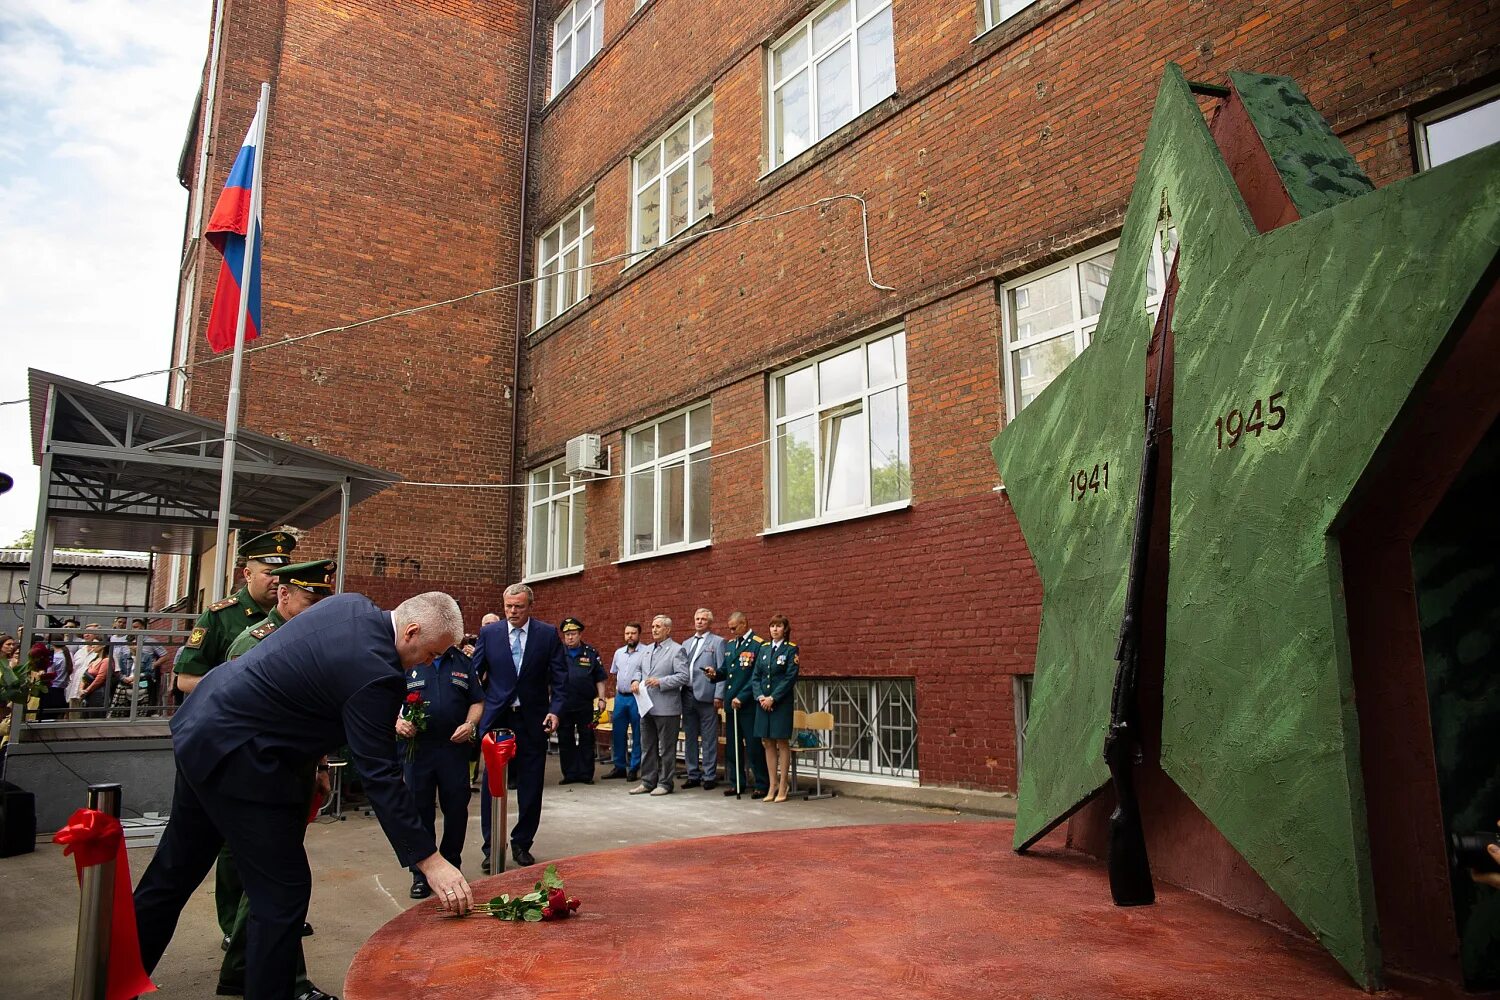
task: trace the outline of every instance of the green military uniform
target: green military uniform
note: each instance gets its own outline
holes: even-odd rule
[[[220,992],[242,990],[246,972],[247,933],[250,910],[248,897],[241,890],[230,930],[219,977]],[[281,584],[298,587],[320,597],[333,593],[332,578],[337,565],[332,559],[283,566],[271,571]],[[251,650],[286,622],[278,607],[273,607],[262,622],[243,631],[230,645],[226,660],[234,660]],[[293,996],[297,998],[315,998],[324,995],[308,980],[303,952],[299,945]],[[233,862],[227,846],[221,852],[219,862],[221,869]]]
[[[198,617],[187,641],[174,660],[173,669],[177,675],[204,676],[210,670],[227,660],[230,646],[244,630],[263,621],[267,613],[250,596],[246,587],[242,587],[229,596],[213,604]],[[243,889],[236,869],[226,849],[220,853],[215,875],[215,900],[218,922],[225,939],[225,947],[232,931]],[[289,553],[295,548],[297,539],[289,533],[277,531],[264,533],[251,538],[239,546],[237,554],[241,559],[279,566],[290,562]]]
[[[264,621],[241,632],[230,645],[226,654],[226,661],[232,661],[255,647],[260,641],[268,636],[279,626],[286,623],[277,608],[272,608],[266,615]]]
[[[726,714],[726,780],[733,786],[736,774],[743,775],[743,765],[748,762],[753,778],[753,789],[763,797],[769,787],[769,776],[762,743],[754,734],[755,714],[758,710],[751,694],[751,684],[756,657],[766,640],[751,631],[726,642],[720,679],[725,681],[724,707]],[[742,702],[739,709],[733,709],[733,701],[737,698]]]
[[[199,616],[184,647],[175,659],[174,670],[177,674],[203,676],[211,669],[228,659],[228,648],[242,632],[264,620],[267,614],[250,596],[246,587],[241,587],[235,593],[212,605]],[[275,566],[285,566],[291,562],[289,554],[296,547],[296,538],[287,532],[267,532],[249,540],[240,546],[237,554],[246,561],[256,561]]]
[[[767,640],[757,653],[751,685],[751,694],[756,699],[768,695],[773,698],[773,707],[768,711],[755,705],[754,732],[761,739],[786,740],[791,739],[794,719],[794,705],[793,692],[799,668],[799,653],[796,643],[786,638],[777,646]]]

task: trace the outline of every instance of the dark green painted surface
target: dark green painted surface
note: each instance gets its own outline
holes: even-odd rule
[[[1446,830],[1451,833],[1494,833],[1500,814],[1500,756],[1495,749],[1500,727],[1500,523],[1493,514],[1500,491],[1500,425],[1494,425],[1415,541],[1412,556],[1439,786]],[[1475,885],[1465,871],[1456,871],[1452,887],[1466,985],[1472,989],[1500,989],[1500,892]]]
[[[993,444],[994,457],[1044,586],[1033,702],[1027,728],[1027,760],[1021,776],[1015,845],[1025,844],[1070,813],[1109,779],[1102,757],[1115,665],[1113,658],[1123,606],[1142,445],[1145,353],[1152,325],[1144,306],[1152,239],[1165,206],[1185,233],[1212,225],[1246,233],[1251,222],[1180,71],[1169,67],[1148,135],[1107,294],[1091,346],[1007,426]],[[1185,259],[1178,281],[1200,287],[1227,264],[1229,252],[1217,249]],[[1108,488],[1072,501],[1069,476],[1108,463]]]
[[[995,457],[1044,585],[1042,624],[1015,842],[1026,843],[1098,789],[1108,776],[1101,760],[1138,469],[1147,319],[1141,306],[1150,234],[1165,201],[1182,236],[1177,308],[1171,537],[1162,766],[1358,982],[1377,983],[1380,964],[1337,548],[1328,534],[1500,242],[1500,150],[1485,151],[1362,197],[1328,143],[1327,129],[1272,79],[1251,77],[1244,83],[1302,221],[1258,236],[1180,72],[1170,65],[1161,88],[1095,343],[995,439]],[[1215,420],[1261,403],[1261,420],[1275,422],[1270,396],[1287,410],[1283,425],[1220,448]],[[1071,502],[1066,477],[1108,459],[1110,491]],[[1319,156],[1297,162],[1296,121]],[[1264,106],[1274,91],[1290,113],[1268,120]]]
[[[1232,248],[1228,261],[1206,284],[1184,285],[1177,312],[1171,531],[1162,766],[1284,901],[1361,983],[1378,979],[1379,962],[1356,719],[1337,544],[1329,537],[1350,496],[1493,259],[1500,236],[1500,149],[1493,148],[1372,193],[1344,201],[1264,235],[1196,228],[1183,220],[1185,258]],[[1285,424],[1221,448],[1216,420],[1247,411],[1279,392]]]
[[[1241,102],[1283,180],[1283,187],[1303,219],[1348,199],[1368,193],[1375,188],[1355,160],[1293,80],[1288,77],[1236,72],[1229,74]]]

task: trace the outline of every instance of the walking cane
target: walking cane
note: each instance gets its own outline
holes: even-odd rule
[[[742,757],[743,748],[739,740],[738,727],[738,710],[731,704],[730,709],[732,717],[732,723],[734,739],[735,775],[735,796],[737,801],[741,799],[743,770],[744,763]]]

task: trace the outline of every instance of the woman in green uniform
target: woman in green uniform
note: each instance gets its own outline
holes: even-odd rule
[[[798,671],[798,651],[796,643],[791,641],[791,625],[783,614],[770,618],[769,629],[771,640],[761,647],[756,658],[750,690],[760,709],[755,715],[754,735],[763,741],[771,785],[764,802],[785,802],[789,795],[791,757],[790,744],[794,713],[793,692]]]

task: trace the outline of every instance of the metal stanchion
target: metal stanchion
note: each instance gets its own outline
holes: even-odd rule
[[[508,787],[503,770],[500,782],[501,791],[499,795],[491,795],[491,836],[490,859],[491,872],[497,874],[505,871],[506,845],[509,836],[508,827]],[[490,779],[487,766],[486,780]]]
[[[115,859],[83,869],[80,884],[80,902],[72,996],[73,1000],[105,1000],[116,867]],[[118,819],[121,811],[121,784],[90,784],[88,792],[88,807]]]

